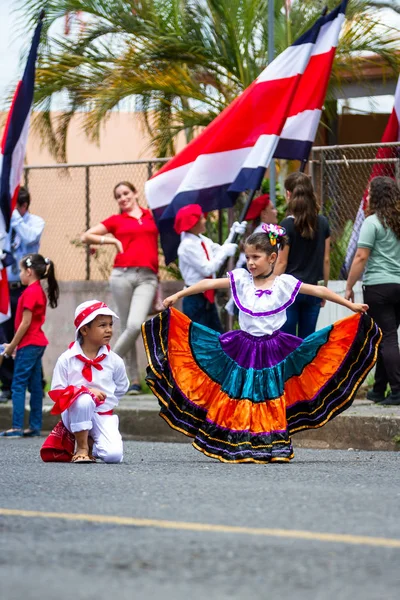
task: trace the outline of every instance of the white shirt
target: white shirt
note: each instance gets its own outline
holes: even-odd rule
[[[7,244],[5,248],[11,252],[15,259],[15,264],[7,268],[8,281],[20,281],[19,274],[19,264],[21,259],[28,254],[35,254],[39,252],[40,240],[46,222],[39,216],[32,214],[28,211],[22,217],[16,208],[14,209],[10,223],[10,230],[8,234]],[[12,229],[15,233],[13,243],[11,246],[11,240],[13,236]]]
[[[101,371],[91,366],[92,376],[92,381],[90,382],[83,377],[82,370],[85,364],[75,356],[79,354],[85,356],[79,343],[76,341],[71,348],[64,352],[58,359],[53,374],[51,389],[63,389],[70,385],[78,387],[82,386],[97,388],[106,394],[106,398],[105,402],[96,408],[94,412],[106,412],[115,408],[121,398],[129,388],[129,381],[127,377],[124,363],[121,357],[114,352],[109,350],[107,346],[102,346],[99,351],[97,357],[103,353],[108,355],[99,363],[102,367]]]
[[[239,310],[239,325],[241,330],[255,336],[269,335],[282,327],[286,320],[286,308],[293,303],[301,286],[301,282],[292,276],[287,274],[276,277],[271,288],[267,290],[260,290],[255,287],[252,275],[244,269],[238,268],[228,273],[230,279],[232,295],[234,301]]]
[[[179,267],[184,281],[187,286],[197,283],[203,279],[212,276],[213,278],[226,259],[225,249],[205,236],[192,234],[184,231],[181,235],[181,241],[178,249]],[[205,245],[208,253],[209,260],[202,245],[202,241]]]

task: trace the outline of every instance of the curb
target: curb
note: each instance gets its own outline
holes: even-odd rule
[[[400,451],[400,411],[392,411],[388,414],[376,414],[376,408],[373,414],[356,414],[358,412],[350,409],[328,423],[323,427],[298,433],[293,435],[293,442],[295,447],[322,449],[348,449],[374,451]],[[143,396],[134,400],[123,400],[116,411],[120,420],[120,429],[124,438],[151,442],[175,442],[180,443],[191,442],[191,438],[171,429],[165,421],[158,416],[158,404],[150,397]],[[10,427],[12,415],[12,407],[10,403],[6,405],[0,405],[0,430]],[[50,405],[45,405],[43,411],[43,432],[50,431],[58,421],[59,417],[50,414]],[[27,423],[29,411],[25,410],[25,417]],[[370,413],[375,408],[371,406]],[[359,412],[366,408],[364,405]],[[379,412],[383,413],[382,407]]]

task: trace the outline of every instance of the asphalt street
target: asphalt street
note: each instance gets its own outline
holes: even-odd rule
[[[0,600],[70,600],[181,599],[234,599],[286,597],[313,600],[389,600],[399,597],[400,521],[399,453],[314,450],[299,449],[290,465],[226,465],[205,457],[187,444],[125,442],[125,462],[120,465],[43,464],[38,455],[41,440],[1,440],[0,448]]]

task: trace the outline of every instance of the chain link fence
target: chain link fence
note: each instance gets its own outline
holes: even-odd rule
[[[400,184],[400,143],[384,144],[346,145],[340,146],[316,147],[312,149],[311,171],[314,187],[324,213],[329,220],[331,231],[331,280],[345,279],[351,258],[355,253],[359,227],[363,221],[364,215],[361,205],[366,193],[368,183],[371,178],[379,175],[392,177]]]
[[[32,212],[41,216],[46,223],[41,243],[41,253],[55,261],[58,279],[62,281],[79,280],[107,280],[111,271],[115,250],[111,245],[90,248],[80,242],[80,233],[118,211],[112,188],[120,181],[129,180],[138,188],[140,205],[146,206],[144,191],[145,182],[169,159],[154,159],[150,161],[138,161],[98,164],[74,164],[43,166],[27,166],[24,171],[25,183],[29,189],[32,199]],[[345,262],[356,248],[358,226],[364,214],[360,208],[370,178],[377,175],[388,175],[400,182],[400,147],[400,143],[316,147],[312,149],[311,170],[314,186],[324,214],[328,217],[331,230],[331,280],[346,278]],[[160,279],[170,279],[169,271],[164,268],[163,257],[160,253]],[[222,214],[218,214],[218,238],[222,238]]]
[[[26,166],[24,172],[24,182],[31,194],[31,211],[45,219],[46,224],[41,242],[40,252],[45,256],[49,256],[56,264],[57,278],[62,281],[77,280],[106,280],[111,272],[115,251],[114,247],[109,245],[93,248],[81,244],[79,236],[82,232],[118,211],[118,207],[113,195],[113,187],[121,181],[131,181],[139,191],[139,201],[141,205],[146,206],[144,191],[144,185],[151,175],[159,169],[166,160],[155,159],[150,161],[123,162],[102,164],[72,164],[45,166]],[[167,276],[164,270],[160,269],[160,278]]]

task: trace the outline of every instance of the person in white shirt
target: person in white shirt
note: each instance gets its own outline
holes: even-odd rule
[[[19,265],[23,257],[29,254],[38,254],[39,250],[41,237],[45,226],[45,221],[40,217],[31,213],[29,209],[31,201],[29,191],[22,185],[18,193],[16,205],[11,217],[10,230],[6,238],[0,247],[9,252],[8,256],[12,262],[7,268],[7,275],[10,299],[11,317],[0,325],[0,343],[9,343],[15,334],[14,327],[16,311],[19,298],[26,287],[21,283]],[[0,369],[0,380],[2,384],[0,395],[0,402],[6,402],[11,399],[11,385],[13,377],[14,361],[4,361]]]
[[[214,278],[217,272],[227,259],[235,254],[238,246],[231,241],[236,234],[242,235],[246,227],[246,222],[233,224],[228,237],[222,246],[203,235],[206,230],[206,219],[199,204],[190,204],[181,208],[176,215],[174,225],[175,231],[181,235],[181,241],[178,249],[179,267],[186,286],[190,286],[206,278]],[[214,296],[214,289],[207,292],[186,297],[183,301],[183,312],[193,321],[207,326],[219,332],[223,331],[216,307]]]
[[[76,341],[59,357],[54,370],[51,389],[49,396],[56,402],[51,414],[61,414],[63,426],[75,437],[76,448],[69,461],[76,463],[94,462],[97,457],[107,463],[120,463],[123,458],[123,448],[118,416],[112,414],[120,399],[128,390],[129,384],[123,359],[110,349],[109,344],[113,330],[113,320],[119,317],[104,303],[97,300],[90,300],[79,305],[75,312]],[[41,455],[43,460],[57,461],[57,454],[51,451],[57,447],[50,444],[51,433],[42,448]]]

